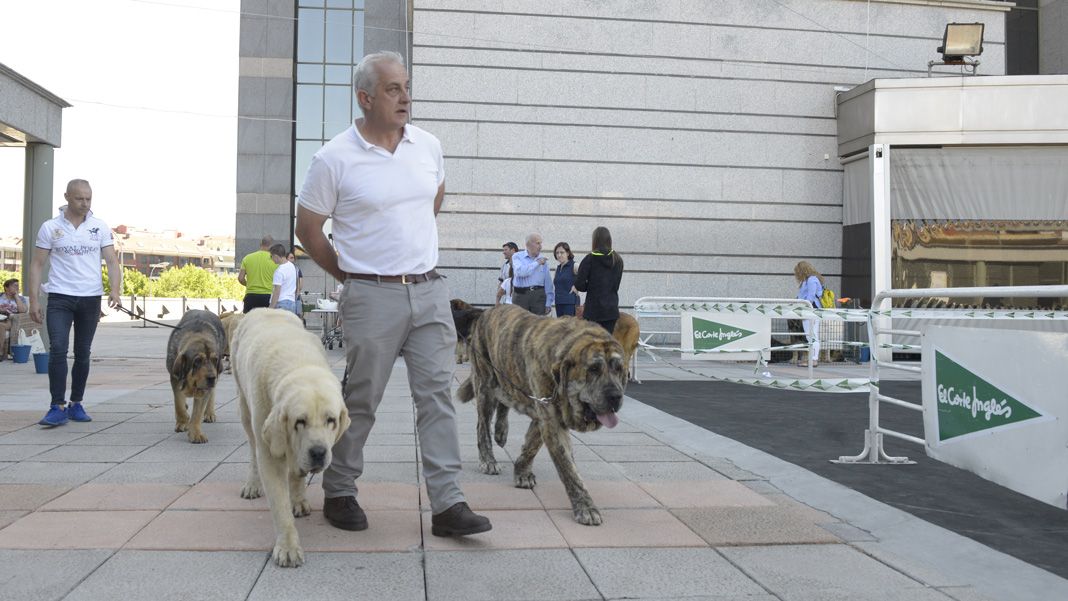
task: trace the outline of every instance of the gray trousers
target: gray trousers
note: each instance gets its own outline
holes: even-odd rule
[[[513,304],[521,307],[537,315],[541,316],[545,315],[546,305],[546,293],[544,289],[539,289],[535,290],[530,290],[526,292],[513,292]]]
[[[357,495],[356,480],[364,471],[363,449],[375,420],[375,412],[381,400],[395,361],[402,350],[407,366],[409,385],[416,409],[416,426],[419,436],[424,478],[433,513],[439,513],[465,499],[458,485],[461,462],[457,428],[451,392],[456,336],[450,308],[448,287],[443,279],[408,285],[349,279],[345,284],[340,299],[340,310],[347,353],[347,385],[343,392],[352,422],[350,427],[333,448],[333,461],[323,476],[323,490],[327,498]]]

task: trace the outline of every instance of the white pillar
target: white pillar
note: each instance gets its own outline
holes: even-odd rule
[[[869,147],[869,163],[871,170],[872,227],[871,262],[872,299],[880,292],[891,289],[892,253],[890,194],[890,145],[874,144]],[[878,341],[872,341],[872,354],[882,361],[890,361],[892,349],[877,349]],[[877,327],[881,329],[890,328],[890,320],[886,318],[875,318]],[[886,300],[877,307],[871,309],[886,309],[890,307],[890,301]]]

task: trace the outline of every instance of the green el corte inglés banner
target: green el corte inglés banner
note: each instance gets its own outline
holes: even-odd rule
[[[695,350],[708,350],[741,340],[756,333],[751,330],[694,317],[693,322],[693,345]]]
[[[999,428],[1042,417],[1042,414],[988,382],[938,350],[935,357],[938,433],[939,441],[944,441],[974,433]]]

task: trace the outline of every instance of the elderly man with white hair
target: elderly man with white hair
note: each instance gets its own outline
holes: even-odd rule
[[[548,315],[555,303],[555,289],[546,256],[541,253],[544,238],[538,233],[532,233],[526,237],[524,250],[514,253],[512,257],[512,262],[514,275],[512,283],[513,303],[537,315]]]
[[[435,270],[438,260],[437,216],[444,197],[444,161],[440,141],[429,133],[408,123],[411,103],[409,77],[401,56],[389,51],[366,55],[355,70],[354,89],[363,117],[323,146],[313,157],[299,197],[296,232],[308,253],[321,267],[344,284],[339,301],[347,359],[347,377],[344,394],[352,424],[333,449],[334,460],[323,476],[324,516],[335,528],[360,531],[368,527],[367,517],[357,502],[356,479],[364,472],[363,450],[398,352],[403,355],[417,415],[416,420],[428,496],[432,507],[432,534],[439,536],[467,535],[491,530],[490,520],[470,510],[458,483],[461,460],[451,389],[455,335],[447,284]],[[327,218],[333,218],[334,250],[322,229]]]

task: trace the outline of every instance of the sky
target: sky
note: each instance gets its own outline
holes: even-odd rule
[[[54,208],[61,206],[66,182],[76,177],[88,180],[93,186],[93,212],[112,227],[122,224],[156,230],[177,229],[186,234],[233,234],[235,216],[239,11],[238,0],[0,0],[0,62],[73,105],[62,112],[62,146],[55,151]],[[25,152],[22,148],[0,148],[0,236],[21,235]]]

